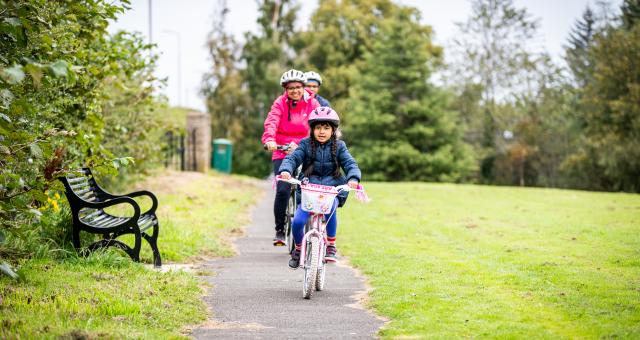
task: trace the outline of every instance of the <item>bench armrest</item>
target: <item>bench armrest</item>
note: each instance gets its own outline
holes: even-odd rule
[[[98,209],[102,209],[120,204],[127,203],[131,205],[134,210],[134,215],[130,218],[137,222],[140,217],[141,211],[139,205],[132,198],[125,196],[120,196],[106,201],[100,202],[91,202],[83,200],[81,204],[83,208],[84,207]]]
[[[129,197],[131,198],[141,196],[149,196],[152,201],[152,207],[148,210],[143,213],[144,214],[151,213],[155,214],[158,205],[158,201],[155,195],[149,191],[145,190],[138,191],[123,195],[116,195],[106,191],[96,183],[96,187],[100,192],[102,197],[106,197],[109,201],[121,197]]]
[[[124,196],[134,198],[132,197],[144,196],[148,196],[152,201],[152,206],[150,209],[143,213],[144,214],[150,213],[155,214],[155,212],[158,206],[158,201],[156,197],[152,192],[145,190],[141,190],[124,195]]]

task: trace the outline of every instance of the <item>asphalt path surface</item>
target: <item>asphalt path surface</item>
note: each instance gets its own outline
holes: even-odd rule
[[[377,331],[385,322],[363,308],[361,303],[366,294],[364,280],[351,268],[343,264],[327,266],[325,290],[315,293],[310,300],[302,299],[302,269],[290,270],[287,265],[289,257],[286,247],[274,247],[272,243],[273,233],[273,201],[274,193],[269,183],[265,182],[260,185],[265,191],[263,198],[253,209],[251,223],[247,226],[245,236],[234,241],[239,255],[234,257],[208,261],[202,269],[216,273],[206,279],[212,286],[205,300],[211,310],[211,319],[193,330],[192,335],[198,339],[291,339],[295,338],[316,339],[367,339],[376,338]],[[340,230],[338,231],[338,251],[339,247]]]

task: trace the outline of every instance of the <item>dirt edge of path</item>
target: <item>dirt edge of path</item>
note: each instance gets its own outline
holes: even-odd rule
[[[371,298],[369,294],[375,290],[371,285],[368,278],[362,273],[360,269],[352,265],[349,257],[341,255],[339,264],[338,265],[342,267],[349,268],[353,272],[355,276],[363,281],[365,287],[365,291],[359,291],[351,297],[356,300],[354,303],[346,305],[349,307],[366,311],[368,313],[373,316],[377,319],[384,322],[384,325],[381,329],[387,326],[387,325],[391,320],[384,316],[377,314],[376,312],[369,304]]]

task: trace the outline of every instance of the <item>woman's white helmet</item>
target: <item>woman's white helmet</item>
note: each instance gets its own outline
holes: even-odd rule
[[[306,83],[306,79],[305,74],[301,71],[293,69],[290,69],[282,74],[280,81],[281,86],[285,87],[288,83],[293,82],[300,82],[304,85]]]
[[[321,76],[317,73],[313,71],[309,71],[304,74],[306,78],[307,82],[313,80],[314,80],[318,82],[318,85],[322,85],[322,80]]]

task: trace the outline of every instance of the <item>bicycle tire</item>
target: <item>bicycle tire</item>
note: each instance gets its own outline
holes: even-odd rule
[[[295,248],[295,241],[293,235],[293,222],[294,214],[296,210],[296,201],[295,190],[292,190],[291,196],[289,196],[286,214],[285,232],[286,240],[288,246],[289,254],[291,254]]]
[[[326,266],[327,268],[325,261],[321,260],[319,261],[319,265],[317,270],[316,281],[316,291],[320,291],[324,290],[325,286],[325,282]],[[320,252],[323,253],[325,252]]]
[[[317,237],[312,237],[310,241],[308,241],[304,269],[303,292],[303,297],[306,299],[310,299],[312,296],[316,288],[316,278],[318,270],[319,241]]]

